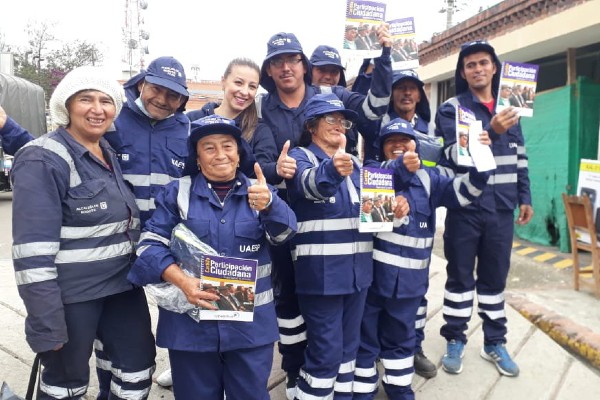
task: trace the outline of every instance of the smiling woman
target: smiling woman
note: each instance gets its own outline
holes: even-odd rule
[[[224,286],[220,288],[221,298],[203,286],[200,278],[186,274],[178,265],[169,245],[173,229],[182,223],[204,243],[212,247],[222,256],[258,260],[256,291],[252,321],[203,320],[198,323],[186,313],[177,313],[160,307],[157,331],[157,345],[168,348],[175,398],[215,399],[224,397],[239,399],[269,399],[267,386],[273,358],[273,345],[279,338],[271,282],[270,245],[284,244],[296,231],[296,219],[294,213],[276,193],[276,189],[268,185],[258,163],[254,164],[252,153],[235,121],[216,115],[210,115],[192,122],[189,139],[190,156],[185,167],[189,175],[168,184],[156,199],[156,210],[146,225],[139,247],[138,256],[129,275],[131,281],[141,285],[166,281],[172,283],[183,293],[190,304],[213,310],[217,307],[225,307],[229,311],[240,311],[240,304],[229,297]],[[244,171],[250,161],[258,180],[252,182]]]
[[[50,100],[50,110],[59,129],[30,142],[17,153],[13,170],[14,182],[13,209],[13,257],[18,289],[27,309],[26,338],[33,351],[39,354],[44,370],[39,388],[41,397],[60,398],[85,395],[89,382],[89,360],[96,341],[102,339],[105,352],[113,367],[125,373],[112,381],[112,390],[134,392],[139,399],[147,398],[154,369],[155,348],[147,302],[143,289],[134,287],[126,278],[139,234],[139,212],[133,195],[125,183],[114,151],[103,137],[122,108],[122,89],[117,81],[107,77],[107,72],[95,67],[81,67],[73,70],[59,83]]]

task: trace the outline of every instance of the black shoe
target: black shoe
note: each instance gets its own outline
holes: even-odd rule
[[[434,378],[437,374],[437,369],[435,365],[425,356],[422,350],[415,353],[414,358],[414,363],[415,373],[427,379]]]

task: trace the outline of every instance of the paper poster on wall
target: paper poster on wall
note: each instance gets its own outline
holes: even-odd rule
[[[600,160],[582,159],[580,161],[579,175],[577,189],[577,195],[587,195],[590,199],[592,207],[593,218],[596,226],[596,232],[600,232],[600,212],[599,208],[600,200],[598,197],[600,196]],[[579,240],[590,243],[590,238],[580,237]]]

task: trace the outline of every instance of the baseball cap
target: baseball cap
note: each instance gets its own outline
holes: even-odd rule
[[[268,75],[267,70],[269,60],[274,57],[283,54],[301,54],[303,62],[307,67],[307,71],[304,76],[304,82],[308,85],[310,85],[312,80],[310,72],[310,64],[308,59],[304,53],[301,45],[298,39],[293,33],[279,32],[272,36],[267,43],[267,54],[261,67],[260,84],[269,93],[277,89],[274,80]]]
[[[424,83],[420,80],[417,73],[413,70],[402,70],[398,71],[393,71],[393,80],[392,87],[397,83],[402,80],[411,80],[415,82],[419,87],[423,87]]]
[[[495,52],[494,48],[485,40],[475,40],[463,44],[459,53],[455,75],[455,79],[456,95],[468,91],[468,83],[465,78],[463,78],[461,74],[463,67],[463,59],[467,56],[479,52],[485,52],[489,54],[496,66],[497,70],[492,80],[492,90],[495,98],[496,97],[500,78],[500,72],[502,67],[498,57]]]
[[[283,54],[302,54],[303,52],[301,45],[296,36],[292,33],[281,32],[272,36],[267,43],[267,55],[265,59],[266,60],[278,55]]]
[[[311,56],[309,60],[311,66],[323,66],[330,65],[335,66],[340,68],[340,79],[338,85],[346,87],[346,82],[344,70],[345,70],[341,62],[341,58],[339,52],[336,48],[329,46],[325,45],[321,45],[316,47]]]
[[[401,118],[396,118],[381,127],[379,134],[376,140],[376,147],[382,150],[383,146],[382,145],[388,137],[392,135],[399,134],[411,137],[412,139],[416,141],[416,135],[411,123]]]
[[[197,151],[196,146],[199,140],[207,136],[214,134],[228,134],[234,137],[238,145],[238,149],[240,160],[239,170],[249,177],[254,177],[254,164],[256,160],[254,156],[251,148],[247,141],[242,138],[242,132],[233,120],[214,114],[196,120],[191,123],[190,134],[188,141],[188,146],[189,154],[184,167],[183,175],[190,175],[194,176],[198,173],[197,162]]]
[[[403,70],[393,71],[392,89],[397,83],[403,80],[410,80],[414,82],[419,89],[420,95],[420,100],[416,106],[416,111],[419,117],[428,122],[431,120],[431,114],[429,102],[426,94],[424,90],[424,82],[420,80],[418,75],[416,71],[408,69],[410,70]],[[393,107],[393,104],[390,104],[390,107]]]
[[[194,146],[201,139],[212,134],[229,134],[233,136],[239,144],[241,140],[242,135],[241,131],[233,120],[214,114],[214,115],[207,116],[194,121],[191,123],[190,134],[190,141]]]
[[[338,112],[342,114],[347,119],[353,121],[358,117],[358,114],[352,110],[345,109],[343,102],[333,93],[321,93],[323,94],[318,94],[312,97],[307,101],[304,112],[305,120],[308,120],[323,115]]]
[[[186,78],[184,69],[181,63],[172,57],[159,57],[151,62],[149,65],[144,78],[147,82],[167,88],[186,97],[189,97],[189,93],[187,90]]]

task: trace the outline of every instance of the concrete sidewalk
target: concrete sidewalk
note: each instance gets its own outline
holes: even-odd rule
[[[507,304],[506,309],[508,321],[508,349],[520,367],[522,373],[516,379],[500,376],[493,364],[481,358],[479,354],[483,341],[481,321],[477,315],[473,316],[468,333],[468,340],[463,361],[464,368],[460,375],[452,375],[442,371],[440,360],[445,351],[445,341],[438,333],[443,322],[442,308],[445,277],[445,260],[433,255],[430,274],[428,317],[424,347],[425,354],[438,366],[438,375],[428,381],[416,375],[412,384],[418,399],[494,399],[511,400],[568,399],[586,400],[600,399],[600,372],[589,365],[589,360],[572,355],[517,311]],[[521,297],[522,304],[532,308],[533,300],[552,308],[562,303],[566,307],[560,311],[570,314],[580,306],[600,308],[600,302],[586,292],[564,291],[559,293],[531,294],[523,301],[524,293],[507,293],[507,298],[514,300]],[[600,311],[592,316],[587,316],[586,324],[600,333]],[[271,391],[271,400],[285,400],[284,383]],[[555,324],[551,334],[564,335],[561,327]],[[381,388],[376,398],[380,400],[388,398]],[[546,309],[548,315],[559,312]]]
[[[464,359],[464,369],[460,375],[449,375],[440,368],[437,377],[427,381],[415,375],[413,385],[419,399],[525,399],[529,400],[546,399],[574,399],[583,400],[600,399],[600,373],[590,365],[597,353],[593,351],[588,351],[589,357],[573,355],[509,305],[506,309],[509,322],[508,348],[521,368],[521,375],[517,378],[508,378],[500,376],[494,366],[480,357],[479,353],[483,339],[479,317],[474,315],[468,334],[469,340]],[[573,325],[579,333],[587,330],[588,343],[580,346],[587,350],[600,333],[600,302],[585,292],[565,290],[548,293],[507,292],[507,303],[518,305],[525,314],[525,310],[538,310],[530,313],[540,319],[549,316],[562,323],[549,324],[549,335],[574,340]],[[31,366],[34,356],[25,341],[23,330],[25,313],[23,304],[17,293],[11,259],[0,259],[0,319],[2,323],[0,333],[0,381],[6,381],[15,393],[24,395]],[[433,256],[430,278],[428,321],[426,327],[425,353],[439,366],[441,357],[445,350],[445,342],[439,335],[439,329],[443,322],[442,313],[443,290],[445,279],[445,259]],[[285,400],[284,375],[279,368],[280,362],[278,354],[274,354],[274,364],[270,382],[272,400]],[[166,400],[174,398],[172,392],[154,385],[150,398]],[[166,350],[159,348],[157,360],[157,373],[167,368]],[[86,399],[93,399],[98,391],[93,372],[92,383]],[[592,308],[599,311],[595,313],[579,313],[580,307]],[[156,308],[151,306],[154,325],[156,322]],[[376,399],[386,399],[385,394],[381,390]],[[569,315],[573,318],[566,319],[563,315]]]

